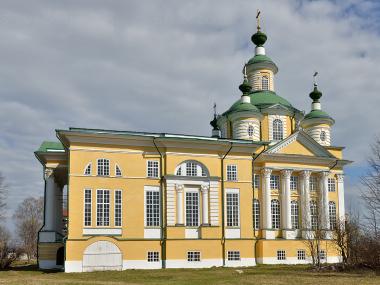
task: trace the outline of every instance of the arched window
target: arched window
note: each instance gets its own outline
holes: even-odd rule
[[[269,90],[269,80],[268,75],[267,77],[266,75],[262,77],[262,90]]]
[[[336,214],[336,206],[335,202],[331,201],[329,203],[329,224],[330,230],[334,230],[335,229],[337,225]]]
[[[320,135],[320,139],[322,142],[326,141],[326,132],[325,131],[321,131]]]
[[[283,138],[283,122],[279,119],[275,119],[273,122],[273,140],[282,140]]]
[[[122,175],[122,173],[120,167],[117,165],[115,165],[115,176],[121,177]]]
[[[92,164],[90,162],[86,167],[84,173],[84,175],[91,175],[91,170],[92,166],[91,168]]]
[[[259,229],[260,225],[260,204],[259,200],[255,199],[253,201],[253,225],[255,230]]]
[[[186,161],[177,166],[175,171],[175,175],[180,176],[196,176],[205,177],[209,176],[209,173],[206,167],[202,164],[200,162],[191,160],[192,161]]]
[[[254,126],[250,125],[249,124],[247,131],[249,137],[253,137],[254,133]]]
[[[271,206],[272,224],[272,228],[275,229],[279,229],[280,227],[280,207],[279,200],[275,199],[274,199],[272,200],[271,201]]]
[[[310,201],[310,210],[311,228],[314,230],[316,230],[318,226],[318,218],[317,205],[316,201]]]
[[[292,229],[298,229],[299,227],[299,211],[298,202],[296,201],[291,201],[291,219]]]

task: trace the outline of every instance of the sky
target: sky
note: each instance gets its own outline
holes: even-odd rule
[[[356,161],[346,169],[346,208],[357,207],[359,199],[359,177],[365,173],[370,144],[380,132],[379,121],[380,91],[380,1],[344,0],[340,1],[252,0],[177,1],[173,0],[131,1],[99,1],[95,0],[35,1],[1,0],[0,6],[0,172],[5,176],[8,187],[8,216],[11,217],[18,204],[27,197],[44,195],[42,167],[33,154],[43,140],[56,140],[55,129],[74,127],[211,135],[212,104],[216,102],[218,112],[223,112],[241,96],[238,86],[242,80],[242,67],[254,54],[254,47],[249,38],[256,31],[255,10],[261,9],[261,28],[267,35],[266,52],[278,65],[279,71],[275,79],[276,92],[301,110],[309,111],[311,101],[308,95],[312,89],[312,74],[318,70],[319,89],[323,92],[322,106],[336,121],[332,131],[333,145],[346,147],[344,154],[346,159]]]

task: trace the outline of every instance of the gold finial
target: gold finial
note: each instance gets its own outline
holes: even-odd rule
[[[257,11],[257,16],[256,14],[257,23],[257,30],[260,30],[260,16],[261,12],[258,8]]]

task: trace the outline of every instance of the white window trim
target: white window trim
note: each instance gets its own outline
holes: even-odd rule
[[[114,168],[115,177],[123,177],[123,172],[121,168],[118,164],[115,164],[115,170]],[[119,169],[120,173],[120,175],[117,174],[117,169]]]
[[[202,255],[200,250],[189,250],[188,252],[187,250],[187,257],[186,255],[187,259],[186,257],[187,262],[201,262],[202,260]],[[192,261],[189,260],[189,253],[191,252],[195,253],[195,252],[199,253],[199,260],[195,261],[194,260]]]
[[[159,199],[161,202],[161,194],[160,187],[158,186],[144,186],[144,227],[147,228],[160,228],[161,222],[162,222],[160,217],[159,221],[159,225],[157,226],[148,226],[147,223],[147,217],[146,206],[147,208],[146,199],[146,193],[149,192],[159,192]],[[159,201],[159,217],[161,214],[161,204]]]
[[[240,189],[234,188],[227,188],[225,192],[225,206],[224,204],[225,210],[225,224],[226,228],[229,228],[236,229],[241,227],[241,221],[240,217],[241,213],[240,204]],[[238,226],[227,226],[227,193],[238,194]]]
[[[84,170],[83,175],[87,176],[91,176],[92,174],[92,169],[93,171],[92,167],[92,163],[91,162],[87,164]],[[86,172],[88,168],[89,166],[90,168],[90,173],[88,174],[86,174]]]
[[[109,177],[110,175],[110,169],[111,171],[110,166],[111,166],[110,159],[106,158],[98,158],[97,161],[97,166],[96,164],[97,169],[96,170],[97,176],[104,177]],[[99,173],[99,160],[107,160],[108,162],[108,175],[100,174]],[[104,164],[103,166],[103,173],[104,171]],[[102,190],[101,188],[100,190]]]
[[[286,254],[286,250],[280,249],[276,251],[277,260],[282,261],[287,259]],[[284,258],[279,259],[279,253],[282,252],[284,253]]]
[[[158,179],[160,176],[160,161],[158,160],[151,159],[146,161],[146,177],[152,179]],[[156,162],[158,163],[158,167],[157,176],[149,176],[149,170],[148,172],[149,166],[149,162]]]
[[[160,262],[160,252],[158,251],[154,251],[151,250],[147,251],[147,262],[151,263]],[[158,255],[158,260],[156,261],[157,260],[151,261],[149,261],[149,253],[157,253]]]
[[[201,210],[200,206],[201,194],[199,190],[194,188],[188,188],[190,189],[185,189],[184,194],[184,217],[185,221],[184,221],[186,229],[187,228],[198,228],[201,224]],[[188,226],[187,223],[187,218],[186,214],[187,204],[186,193],[197,193],[198,195],[198,226]]]
[[[302,249],[297,249],[297,260],[306,260],[306,250]],[[301,252],[303,252],[303,257],[305,258],[301,259],[298,257],[300,256],[299,253]]]
[[[96,199],[95,204],[96,208],[95,225],[97,228],[111,228],[111,207],[112,195],[112,191],[109,189],[96,189]],[[97,222],[98,214],[98,198],[97,200],[98,194],[97,196],[98,190],[109,191],[109,217],[108,226],[103,225],[99,226],[98,226]],[[104,222],[104,215],[103,217],[103,224]],[[103,198],[104,200],[104,197]],[[103,203],[104,205],[104,202]],[[104,209],[103,210],[104,212]]]
[[[92,227],[93,223],[92,224],[93,216],[93,196],[92,198],[93,193],[92,189],[88,188],[85,188],[83,192],[83,227]],[[90,192],[91,201],[90,206],[90,212],[91,216],[90,225],[86,225],[85,216],[86,194],[86,190],[89,190]]]
[[[230,261],[240,261],[241,259],[241,254],[239,250],[231,250],[227,251],[227,260]],[[238,253],[238,259],[230,259],[230,254],[231,256],[231,257],[235,257],[234,254],[234,253]]]
[[[114,227],[118,228],[122,227],[123,223],[123,191],[120,189],[116,189],[114,192],[114,200],[113,198],[114,204],[113,206],[114,210],[114,217],[113,221],[114,223]],[[120,199],[121,199],[120,203],[121,207],[120,222],[120,226],[117,226],[116,223],[116,192],[120,192]]]
[[[238,166],[235,164],[230,164],[226,165],[226,181],[230,181],[234,182],[238,181]],[[236,172],[235,175],[236,173],[236,178],[234,179],[228,179],[228,172],[229,174],[228,168],[231,167],[235,167]]]

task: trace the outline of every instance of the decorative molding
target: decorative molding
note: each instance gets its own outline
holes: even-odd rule
[[[344,174],[336,174],[337,182],[340,183],[344,182]]]
[[[201,192],[208,192],[209,190],[209,185],[201,185]]]
[[[184,185],[182,184],[175,184],[175,188],[177,192],[183,192],[184,188]]]
[[[302,171],[300,175],[303,179],[308,180],[309,180],[311,175],[312,171],[308,170],[303,170],[305,171]]]
[[[269,177],[271,175],[272,171],[272,169],[270,168],[264,168],[260,170],[262,171],[261,172],[264,177]]]
[[[289,179],[291,175],[293,171],[294,170],[287,169],[283,169],[285,170],[281,170],[281,177],[287,179],[288,177]]]
[[[53,177],[54,171],[52,168],[45,168],[44,172],[44,176],[45,180],[51,177]]]

